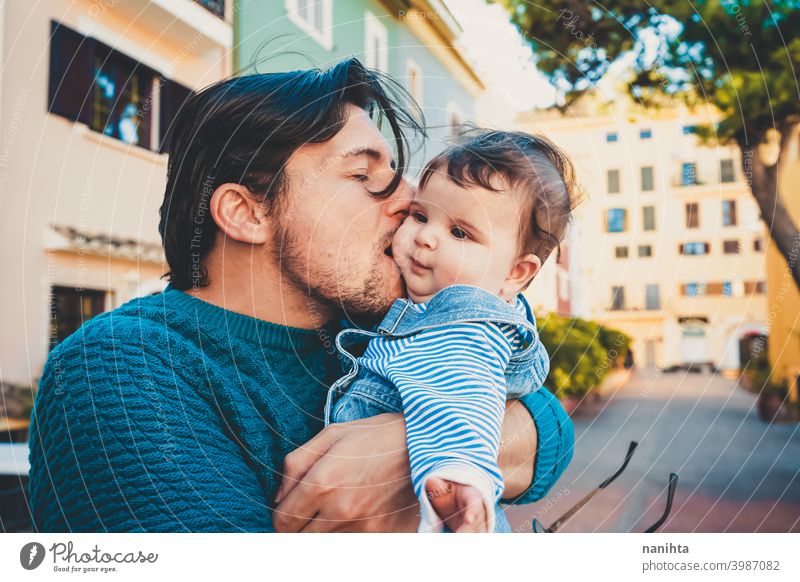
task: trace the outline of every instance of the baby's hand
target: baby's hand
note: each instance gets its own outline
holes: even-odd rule
[[[478,489],[474,487],[434,477],[430,477],[426,483],[426,493],[433,508],[452,532],[461,533],[488,532],[488,518],[482,495]]]

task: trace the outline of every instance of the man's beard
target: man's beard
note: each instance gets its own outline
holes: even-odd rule
[[[309,239],[302,240],[298,233],[293,231],[292,227],[279,220],[281,227],[274,235],[272,248],[282,275],[288,282],[307,295],[310,303],[315,302],[321,311],[327,313],[318,324],[319,328],[333,319],[343,316],[360,325],[369,325],[380,320],[396,298],[390,296],[389,281],[386,281],[385,269],[381,266],[383,251],[390,243],[394,232],[376,245],[374,254],[376,258],[366,278],[362,281],[353,281],[344,268],[345,274],[339,275],[336,268],[318,263],[312,268],[310,256],[313,251],[309,246]]]

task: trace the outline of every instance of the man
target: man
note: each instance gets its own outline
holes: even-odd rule
[[[404,290],[397,268],[386,251],[407,210],[411,193],[402,176],[409,153],[404,129],[415,125],[392,83],[349,58],[329,70],[245,76],[218,83],[189,98],[172,128],[168,180],[160,226],[172,285],[164,293],[132,301],[87,323],[52,352],[40,383],[31,430],[31,502],[36,529],[43,531],[414,531],[418,508],[409,482],[403,417],[389,414],[320,430],[327,387],[342,372],[331,345],[335,322],[345,316],[364,323],[378,318]],[[571,458],[572,426],[553,396],[544,389],[529,401],[509,404],[504,427],[501,461],[507,498],[544,496]],[[398,161],[370,115],[377,113],[389,123]]]

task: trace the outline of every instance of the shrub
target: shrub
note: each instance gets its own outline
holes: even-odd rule
[[[542,322],[540,331],[541,339],[550,356],[551,366],[546,385],[558,396],[581,398],[600,384],[610,369],[622,363],[629,348],[630,338],[624,333],[604,327],[594,322],[575,317],[564,317],[550,313]]]

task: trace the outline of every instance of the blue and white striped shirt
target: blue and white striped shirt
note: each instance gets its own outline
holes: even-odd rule
[[[412,336],[400,338],[377,337],[370,341],[358,364],[391,382],[401,394],[406,425],[412,482],[422,509],[420,531],[442,531],[442,524],[426,497],[425,482],[432,476],[473,486],[482,491],[489,521],[489,531],[494,530],[494,507],[503,493],[503,481],[497,462],[500,443],[500,434],[506,399],[505,369],[512,355],[531,341],[531,332],[523,326],[485,322],[463,322],[421,331]],[[517,297],[515,307],[526,317],[525,305]],[[425,302],[409,306],[421,313],[427,309]]]

